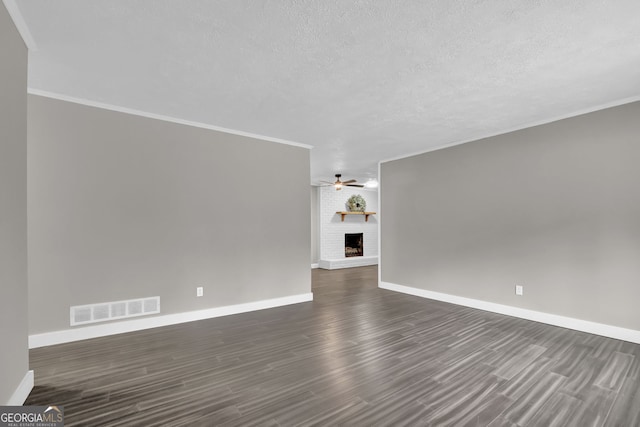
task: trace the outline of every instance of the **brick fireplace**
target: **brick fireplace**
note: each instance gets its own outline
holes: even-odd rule
[[[378,261],[378,215],[371,215],[366,222],[363,215],[346,215],[343,222],[340,215],[335,212],[348,210],[345,203],[352,195],[359,194],[367,201],[367,211],[378,212],[378,194],[376,190],[346,187],[337,192],[333,187],[320,187],[318,191],[319,221],[319,267],[326,269],[335,269],[371,265],[376,265]],[[348,236],[357,235],[361,242],[347,243]]]

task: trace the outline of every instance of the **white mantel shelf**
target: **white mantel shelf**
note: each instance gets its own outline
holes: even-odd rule
[[[368,222],[369,215],[374,215],[377,213],[375,212],[359,212],[341,211],[337,211],[336,214],[340,214],[341,216],[341,221],[344,222],[345,216],[346,215],[364,215],[365,217],[365,222]]]

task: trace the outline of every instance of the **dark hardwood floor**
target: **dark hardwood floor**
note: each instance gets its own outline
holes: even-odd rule
[[[300,425],[405,426],[640,426],[640,346],[630,343],[378,289],[376,266],[329,271],[313,270],[314,302],[30,350],[31,368],[35,370],[36,384],[26,405],[64,405],[67,426],[153,426],[287,426]]]

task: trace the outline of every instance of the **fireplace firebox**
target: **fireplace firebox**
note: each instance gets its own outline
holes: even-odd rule
[[[345,236],[345,257],[352,257],[363,256],[363,233],[346,233]]]

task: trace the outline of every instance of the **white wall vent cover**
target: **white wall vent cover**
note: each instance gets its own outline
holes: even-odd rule
[[[160,296],[152,297],[121,301],[109,302],[70,307],[70,326],[107,321],[160,313]]]

